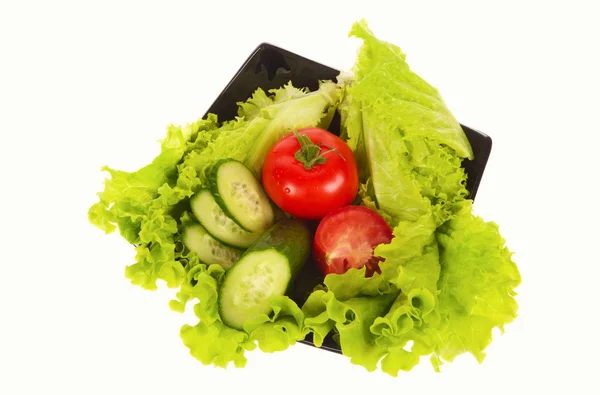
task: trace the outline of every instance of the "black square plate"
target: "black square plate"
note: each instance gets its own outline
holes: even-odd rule
[[[220,121],[232,120],[237,114],[237,102],[247,100],[253,93],[259,87],[266,91],[272,89],[280,88],[291,80],[295,87],[306,87],[312,91],[318,89],[318,80],[335,80],[340,71],[324,65],[268,43],[262,43],[251,54],[211,106],[205,115],[213,113],[218,115]],[[492,148],[492,138],[476,130],[461,124],[461,125],[473,148],[475,159],[471,161],[467,160],[462,163],[468,176],[467,187],[470,193],[470,198],[474,199]],[[323,281],[323,277],[314,264],[308,262],[298,277],[291,297],[301,306],[308,294],[315,286]],[[341,354],[340,348],[330,335],[324,342],[321,348]],[[339,116],[336,115],[329,129],[333,133],[339,134],[340,128]],[[312,338],[308,337],[302,343],[313,345]]]

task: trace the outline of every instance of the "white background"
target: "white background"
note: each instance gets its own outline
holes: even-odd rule
[[[598,41],[600,30],[593,2],[467,1],[438,2],[378,1],[351,1],[242,2],[164,2],[2,2],[0,6],[0,208],[0,394],[145,394],[272,393],[303,394],[431,393],[490,394],[572,391],[581,394],[597,393],[598,315],[598,195],[599,72]],[[267,41],[334,67],[351,68],[359,42],[346,38],[352,22],[364,17],[378,36],[402,46],[413,69],[439,89],[459,121],[488,133],[495,143],[476,202],[476,213],[498,222],[524,278],[519,291],[520,316],[488,349],[488,357],[481,366],[466,354],[435,374],[426,360],[414,370],[395,379],[379,372],[368,373],[339,356],[300,345],[278,354],[250,353],[246,369],[205,367],[190,356],[177,335],[181,325],[192,318],[171,312],[166,304],[174,292],[163,289],[153,293],[131,286],[124,276],[124,267],[134,259],[134,250],[117,235],[107,236],[87,223],[87,208],[94,203],[105,175],[98,170],[104,164],[133,171],[156,156],[166,125],[190,122],[202,115],[242,62],[260,42]]]

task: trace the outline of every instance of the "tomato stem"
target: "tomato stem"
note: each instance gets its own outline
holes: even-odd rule
[[[318,164],[323,164],[327,162],[327,158],[323,156],[330,152],[336,152],[341,158],[345,160],[342,154],[336,149],[328,145],[317,142],[316,144],[312,142],[308,136],[299,134],[296,130],[292,131],[298,140],[301,147],[295,154],[295,158],[301,163],[303,163],[305,170],[309,170]],[[322,145],[330,150],[321,153]]]

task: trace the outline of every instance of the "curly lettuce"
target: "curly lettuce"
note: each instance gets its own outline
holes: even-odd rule
[[[238,116],[235,120],[225,123],[218,131],[218,135],[204,150],[194,150],[187,155],[181,167],[183,171],[196,172],[201,186],[206,186],[208,182],[207,175],[216,158],[232,158],[243,162],[259,177],[266,154],[270,147],[288,132],[297,129],[319,125],[327,118],[330,110],[335,108],[341,96],[340,88],[331,82],[322,82],[318,91],[311,92],[293,87],[290,83],[277,90],[272,90],[269,98],[260,87],[247,102],[239,104]]]
[[[436,371],[444,361],[451,362],[459,355],[468,352],[481,362],[485,355],[484,350],[491,342],[493,328],[502,328],[517,317],[516,289],[521,280],[518,270],[496,224],[472,215],[471,201],[466,200],[459,205],[453,218],[438,228],[424,227],[416,222],[410,226],[404,223],[395,228],[395,238],[390,244],[378,246],[376,253],[386,259],[382,264],[382,275],[365,279],[364,272],[353,269],[342,275],[330,275],[325,278],[326,289],[313,292],[303,306],[306,331],[313,334],[313,341],[316,346],[321,346],[325,337],[333,332],[342,352],[352,362],[372,371],[380,364],[381,370],[395,377],[401,371],[409,371],[427,355]]]
[[[437,90],[411,71],[400,48],[392,44],[378,40],[363,21],[354,25],[350,34],[364,40],[351,76],[343,75],[337,80],[344,89],[344,97],[339,107],[342,123],[342,134],[347,140],[361,168],[360,175],[359,203],[376,210],[393,228],[394,238],[390,243],[378,246],[374,253],[385,260],[380,264],[381,274],[367,279],[361,271],[351,270],[341,275],[330,275],[325,278],[325,288],[314,291],[303,306],[306,330],[312,333],[315,345],[321,346],[325,337],[333,333],[344,355],[371,372],[378,367],[394,377],[401,371],[409,371],[427,355],[435,368],[467,351],[481,361],[495,326],[501,328],[516,318],[517,308],[514,289],[520,284],[519,274],[497,226],[474,216],[466,187],[466,174],[462,166],[463,159],[473,159],[472,149],[460,125],[447,108]]]
[[[90,222],[107,233],[112,233],[118,228],[121,235],[128,242],[136,245],[136,262],[126,268],[126,275],[133,283],[149,290],[157,289],[156,280],[162,280],[170,287],[178,287],[184,279],[184,269],[175,259],[175,236],[177,232],[177,223],[172,214],[178,202],[192,195],[193,182],[186,172],[181,177],[178,171],[178,165],[188,150],[192,139],[197,150],[206,147],[211,137],[210,132],[218,126],[216,116],[211,116],[183,127],[172,125],[168,127],[166,137],[161,144],[161,153],[148,165],[134,172],[129,172],[103,167],[112,177],[105,181],[104,191],[99,193],[99,201],[89,209],[88,216]]]
[[[304,339],[305,333],[303,328],[304,316],[298,305],[286,296],[278,296],[271,298],[269,302],[273,310],[270,315],[263,314],[247,322],[244,326],[244,330],[238,330],[229,327],[222,322],[218,309],[218,299],[219,291],[223,281],[224,271],[219,265],[213,265],[197,264],[189,273],[191,281],[183,292],[178,295],[180,300],[171,301],[171,308],[177,311],[182,311],[186,303],[191,300],[198,300],[193,309],[199,321],[195,326],[185,325],[181,328],[180,334],[184,344],[189,350],[191,355],[204,364],[225,367],[232,363],[237,367],[244,367],[246,362],[245,352],[253,350],[258,346],[261,351],[270,353],[284,350],[298,341]]]
[[[438,229],[436,236],[440,246],[441,272],[438,286],[440,291],[438,309],[441,321],[437,334],[436,356],[446,361],[451,361],[463,352],[469,352],[481,362],[485,356],[484,350],[492,340],[492,331],[495,327],[502,329],[516,318],[518,308],[515,289],[521,282],[521,277],[517,267],[512,258],[512,252],[508,249],[496,223],[488,222],[472,214],[472,202],[467,200],[462,203],[456,216]]]
[[[364,199],[376,202],[377,207],[390,216],[393,226],[403,220],[414,221],[431,210],[431,206],[441,205],[434,209],[438,226],[451,215],[448,203],[464,199],[468,194],[466,187],[466,176],[461,166],[462,158],[473,159],[473,152],[469,142],[461,127],[449,110],[437,90],[412,71],[405,60],[405,54],[397,46],[377,39],[363,21],[353,25],[350,34],[364,40],[353,70],[354,77],[343,77],[340,82],[345,89],[343,102],[340,106],[343,132],[362,167],[361,182],[370,184]]]

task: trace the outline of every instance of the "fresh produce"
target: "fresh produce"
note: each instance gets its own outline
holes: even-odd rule
[[[305,263],[310,251],[311,236],[307,227],[299,220],[282,220],[266,232],[260,238],[226,274],[220,293],[219,303],[220,309],[220,315],[224,323],[233,328],[242,330],[245,323],[263,314],[268,314],[273,310],[268,302],[270,297],[284,295],[291,285],[294,278]]]
[[[351,362],[371,371],[378,368],[391,375],[410,370],[427,356],[435,369],[467,352],[482,362],[494,328],[502,329],[517,316],[516,290],[521,277],[497,225],[474,216],[462,163],[474,155],[468,140],[436,89],[410,70],[403,52],[395,45],[378,40],[363,21],[353,25],[350,34],[364,40],[352,73],[341,73],[335,82],[323,81],[314,93],[288,85],[265,93],[260,87],[247,101],[240,103],[237,118],[221,123],[215,113],[184,127],[169,126],[160,154],[148,165],[132,173],[106,168],[111,177],[89,212],[90,221],[108,234],[118,228],[122,236],[136,247],[136,263],[126,268],[126,276],[145,289],[155,289],[158,279],[179,291],[169,307],[182,313],[191,301],[198,323],[181,327],[181,337],[190,354],[205,364],[245,366],[245,352],[257,347],[264,352],[282,351],[311,334],[315,346],[321,346],[327,336],[334,339]],[[299,299],[295,279],[308,279],[317,264],[324,273],[324,281]],[[304,222],[298,219],[281,219],[278,207],[292,216],[320,221],[313,240]],[[341,115],[340,139],[326,131],[336,111]],[[314,261],[306,262],[312,244]]]
[[[190,203],[193,214],[211,236],[225,245],[236,248],[246,248],[256,241],[261,234],[249,232],[243,229],[232,219],[228,217],[217,203],[214,197],[208,189],[202,189],[192,197]]]
[[[263,185],[270,198],[285,212],[299,218],[315,220],[320,219],[335,209],[349,205],[355,199],[358,189],[358,172],[352,151],[344,141],[328,131],[318,128],[307,128],[289,134],[274,145],[266,156],[262,174]]]
[[[209,179],[212,193],[217,203],[221,207],[225,214],[246,231],[257,233],[263,232],[272,225],[274,216],[272,207],[262,187],[248,168],[240,162],[232,159],[226,159],[218,162],[214,165]]]
[[[243,251],[234,248],[228,247],[212,237],[200,224],[194,224],[185,228],[183,235],[183,241],[190,250],[196,253],[202,262],[208,264],[218,264],[227,270],[238,261]]]
[[[320,223],[316,231],[313,243],[313,258],[325,276],[331,273],[342,274],[351,268],[360,269],[364,266],[366,276],[370,277],[376,272],[380,273],[379,262],[383,259],[373,255],[374,248],[381,244],[387,244],[393,239],[392,228],[373,210],[363,206],[348,206],[336,210],[328,214]]]

